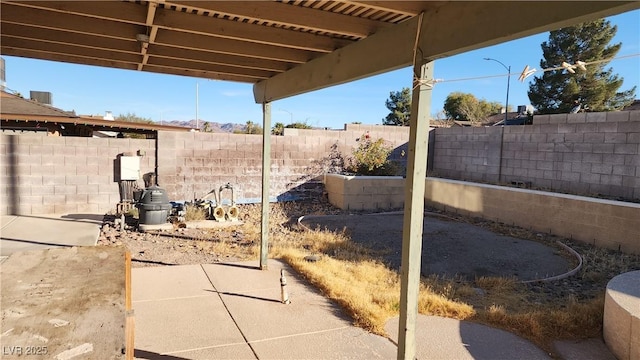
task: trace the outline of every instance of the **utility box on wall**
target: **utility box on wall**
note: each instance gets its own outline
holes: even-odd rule
[[[136,156],[122,156],[119,158],[120,162],[120,180],[136,180],[140,179],[140,157]]]

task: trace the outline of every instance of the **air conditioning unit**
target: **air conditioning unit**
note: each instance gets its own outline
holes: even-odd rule
[[[30,91],[30,99],[39,103],[47,105],[52,105],[52,96],[51,92],[37,91]]]

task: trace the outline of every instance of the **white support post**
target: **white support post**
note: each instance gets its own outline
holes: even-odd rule
[[[407,172],[405,188],[401,272],[401,284],[400,311],[397,359],[415,359],[416,353],[415,333],[418,310],[418,298],[420,285],[421,265],[421,257],[424,211],[424,197],[426,177],[427,153],[431,96],[431,86],[425,84],[426,80],[433,79],[433,62],[426,63],[421,59],[416,59],[414,66],[414,88],[412,96]]]
[[[267,270],[268,247],[269,233],[269,203],[270,199],[269,194],[270,183],[271,145],[271,136],[270,132],[271,126],[271,102],[266,102],[262,104],[263,112],[263,138],[262,161],[262,178],[261,221],[261,238],[260,261],[260,269]]]

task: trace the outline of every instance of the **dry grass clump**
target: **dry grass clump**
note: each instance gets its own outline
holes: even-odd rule
[[[206,215],[207,217],[206,211],[205,209],[197,206],[186,206],[185,209],[185,220],[188,221],[193,221],[206,220]]]
[[[600,336],[602,329],[602,317],[604,305],[604,296],[581,304],[571,299],[566,306],[555,306],[551,308],[539,308],[525,307],[519,311],[509,311],[500,305],[493,305],[483,311],[479,311],[476,320],[517,334],[532,341],[547,351],[551,351],[551,342],[558,339],[578,339],[591,338]]]
[[[310,231],[298,231],[295,220],[300,216],[311,213],[329,213],[320,204],[308,211],[307,204],[289,203],[271,205],[270,212],[270,257],[283,259],[309,281],[342,306],[353,318],[357,325],[377,334],[384,334],[384,325],[389,318],[399,315],[400,278],[398,273],[384,265],[380,258],[380,254],[351,241],[347,232],[333,232],[317,229]],[[513,332],[532,341],[547,351],[552,352],[551,341],[559,339],[576,339],[600,336],[604,303],[603,296],[578,302],[575,297],[558,297],[545,293],[532,293],[530,288],[513,278],[480,277],[471,282],[456,278],[452,279],[431,276],[422,278],[418,304],[420,313],[476,321]],[[626,269],[631,270],[636,259],[608,257],[597,249],[585,255],[585,267],[581,275],[584,278],[594,277],[605,281]],[[255,239],[255,245],[252,250],[257,258],[260,233],[260,206],[245,206],[240,211],[245,214],[242,230],[247,238]],[[605,271],[597,264],[601,258],[610,258],[609,271]],[[310,262],[304,259],[309,255],[318,255],[318,261]]]
[[[487,291],[513,291],[518,280],[514,277],[507,278],[503,277],[483,277],[476,278],[475,282],[477,286]]]
[[[317,231],[306,232],[306,240],[313,240],[313,244],[308,248],[282,247],[276,250],[273,255],[282,258],[314,285],[318,287],[330,298],[340,303],[353,318],[356,324],[374,333],[384,334],[384,325],[389,318],[398,315],[399,307],[400,283],[399,275],[380,262],[367,256],[368,250],[361,248],[347,240],[343,235]],[[474,311],[469,305],[450,300],[423,285],[419,297],[419,309],[421,313],[464,319],[473,315]],[[317,262],[308,262],[304,258],[311,253],[322,254]]]
[[[640,255],[627,254],[613,251],[608,249],[592,247],[581,249],[580,253],[584,261],[582,269],[579,276],[590,281],[597,282],[605,282],[619,274],[638,269],[638,263],[640,263]]]

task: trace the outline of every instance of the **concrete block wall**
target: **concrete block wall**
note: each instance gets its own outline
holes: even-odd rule
[[[212,190],[228,182],[234,185],[234,192],[239,203],[260,201],[261,194],[262,135],[214,133],[186,133],[160,132],[158,136],[158,181],[161,187],[166,189],[170,198],[174,200],[191,200],[195,198],[201,198]],[[391,146],[400,147],[407,142],[409,129],[385,126],[348,125],[342,130],[285,129],[284,136],[271,136],[271,180],[270,197],[272,201],[281,200],[291,200],[322,196],[324,191],[321,176],[327,171],[330,155],[339,152],[343,157],[347,157],[358,143],[356,140],[368,132],[371,139],[384,138]],[[229,193],[224,192],[223,199],[228,199]]]
[[[328,197],[330,203],[339,208],[347,210],[384,210],[399,209],[403,207],[404,201],[405,179],[400,176],[348,176],[336,174],[327,174],[324,178],[324,182]]]
[[[533,125],[492,128],[462,128],[436,129],[433,175],[455,179],[508,184],[514,182],[529,183],[533,187],[554,191],[593,196],[603,196],[625,200],[640,200],[640,111],[539,115],[534,117]]]
[[[435,129],[434,157],[433,170],[435,174],[453,178],[477,181],[495,182],[499,181],[501,143],[503,128],[499,127],[453,127],[451,128],[439,128]]]
[[[147,155],[141,159],[141,174],[156,172],[158,176],[157,182],[168,191],[171,200],[190,200],[203,197],[211,190],[229,182],[235,186],[236,199],[240,202],[260,201],[261,193],[261,167],[262,135],[214,133],[185,133],[159,132],[157,140],[135,139],[107,139],[72,137],[49,137],[38,134],[1,135],[2,185],[1,189],[2,214],[103,213],[113,210],[120,197],[114,166],[118,154],[140,150]],[[382,126],[347,125],[344,130],[285,129],[285,136],[272,136],[270,197],[274,200],[290,200],[322,196],[324,190],[320,176],[328,170],[330,155],[339,153],[346,158],[357,144],[356,140],[368,132],[372,139],[383,138],[392,146],[401,148],[408,140],[408,128]],[[224,191],[224,198],[228,199],[231,193]],[[140,187],[145,186],[141,178]],[[156,169],[156,153],[158,158]]]
[[[141,173],[155,171],[155,140],[137,139],[106,139],[79,137],[61,137],[31,134],[7,135],[3,133],[0,137],[0,151],[2,184],[1,188],[1,213],[26,215],[43,214],[94,213],[102,214],[115,209],[116,204],[120,201],[119,185],[114,180],[114,163],[118,154],[140,150],[147,154],[141,158]],[[143,187],[144,183],[140,180],[139,185]]]
[[[425,193],[426,204],[447,211],[452,211],[468,215],[511,224],[589,243],[597,246],[640,255],[640,228],[637,223],[640,218],[640,204],[523,189],[436,178],[427,178]]]
[[[425,183],[425,203],[438,209],[510,224],[581,241],[597,246],[640,255],[640,228],[637,223],[640,218],[640,204],[540,191],[429,177]],[[399,177],[359,177],[330,174],[325,177],[325,184],[331,204],[342,209],[367,210],[394,209],[403,207],[405,178]]]

